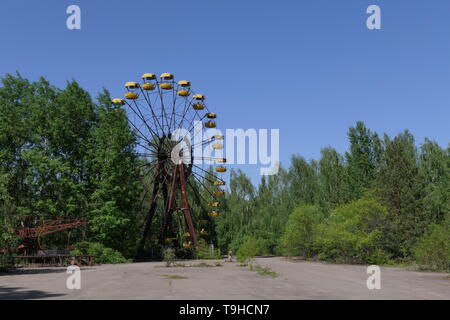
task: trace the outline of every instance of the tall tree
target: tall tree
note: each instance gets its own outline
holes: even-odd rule
[[[109,93],[105,89],[98,97],[98,122],[93,130],[90,175],[94,189],[90,197],[91,228],[95,233],[95,238],[104,244],[127,254],[131,254],[136,245],[137,227],[136,217],[139,206],[138,200],[141,189],[138,166],[138,160],[134,153],[136,142],[135,137],[130,129],[125,113],[121,110],[112,107]]]
[[[363,122],[357,122],[355,127],[351,127],[348,132],[348,137],[350,144],[350,150],[345,155],[348,165],[348,181],[351,193],[353,199],[357,199],[361,197],[364,191],[369,188],[375,177],[377,167],[382,154],[382,146],[381,141],[377,134],[366,128]]]
[[[450,155],[448,151],[443,149],[435,142],[425,138],[425,142],[420,149],[420,173],[423,179],[424,187],[424,195],[423,208],[432,223],[439,223],[443,221],[446,213],[450,212]]]
[[[423,212],[422,207],[422,194],[421,187],[422,183],[419,171],[417,157],[417,152],[412,134],[406,130],[401,134],[397,135],[393,140],[386,136],[385,139],[385,152],[377,182],[377,186],[378,192],[382,200],[388,208],[389,212],[387,217],[388,227],[385,234],[386,246],[396,257],[407,257],[410,253],[418,237],[422,235],[429,221]]]
[[[326,207],[333,208],[341,204],[345,203],[350,199],[346,167],[344,158],[333,148],[329,147],[321,150],[321,158],[319,162],[319,170],[320,172],[319,177],[323,196],[322,202],[326,203]]]

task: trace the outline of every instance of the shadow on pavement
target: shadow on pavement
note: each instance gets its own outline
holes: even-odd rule
[[[68,270],[64,267],[60,267],[62,268],[19,268],[11,269],[7,272],[0,273],[0,277],[3,276],[8,276],[32,274],[39,274],[60,273],[64,273]],[[83,271],[91,270],[95,270],[95,268],[83,267],[80,269]]]
[[[52,294],[44,291],[36,290],[27,290],[23,288],[17,287],[4,287],[0,286],[0,300],[25,300],[32,299],[53,298],[63,296],[65,294]]]

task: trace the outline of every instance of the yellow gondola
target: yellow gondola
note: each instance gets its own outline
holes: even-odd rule
[[[207,112],[206,117],[210,119],[214,119],[218,116],[217,115],[216,113],[208,113]]]
[[[215,181],[214,184],[216,186],[222,186],[226,184],[225,181],[217,180],[219,181]]]
[[[220,203],[218,202],[214,202],[210,203],[210,206],[215,207],[219,207],[220,205]]]
[[[176,238],[166,238],[165,241],[166,243],[170,243],[175,241],[178,239]]]
[[[174,77],[173,74],[169,73],[164,73],[160,75],[160,78],[164,80],[173,80]]]
[[[147,83],[143,83],[145,84],[141,84],[143,85],[141,86],[143,90],[145,90],[149,91],[154,90],[156,86],[154,85],[156,84]]]
[[[221,214],[219,212],[213,211],[211,212],[209,212],[208,215],[212,217],[217,217]]]
[[[132,100],[134,100],[138,98],[138,94],[133,92],[129,92],[125,93],[125,98]]]
[[[190,248],[192,245],[192,243],[190,242],[188,243],[183,243],[183,247],[186,248]]]
[[[220,172],[221,173],[226,172],[227,169],[224,167],[218,167],[214,170],[216,170],[216,172]]]
[[[142,79],[144,80],[151,81],[149,80],[154,80],[156,79],[156,75],[153,73],[146,73],[142,75]]]
[[[115,98],[117,99],[112,99],[112,104],[116,105],[117,106],[121,106],[125,105],[125,101],[122,99],[121,99]]]
[[[205,100],[205,96],[201,94],[195,94],[193,97],[193,99],[200,101],[204,101]]]
[[[179,96],[186,97],[190,95],[190,91],[188,90],[179,90],[178,93]]]
[[[226,163],[227,161],[227,159],[225,158],[216,158],[215,161],[219,163]]]
[[[190,237],[191,236],[189,232],[186,232],[182,234],[184,235],[182,236],[186,237]]]
[[[169,83],[165,82],[167,83],[162,83],[160,84],[160,88],[164,90],[171,90],[173,88],[173,84],[171,83]]]
[[[206,229],[201,229],[200,234],[203,235],[208,235],[208,231],[204,230]]]
[[[128,89],[138,89],[139,87],[139,83],[135,82],[126,82],[125,87]]]
[[[178,85],[182,87],[190,87],[191,83],[189,81],[185,80],[182,80],[178,82]]]
[[[196,110],[202,110],[206,107],[202,104],[193,104],[193,109]]]
[[[217,196],[224,195],[225,193],[225,191],[223,190],[216,190],[212,193]]]
[[[204,123],[205,127],[208,128],[216,128],[216,123],[213,121],[208,121]]]
[[[212,147],[214,149],[223,149],[223,145],[221,144],[213,144]]]
[[[217,140],[223,140],[224,138],[224,136],[222,135],[214,135],[214,139]]]

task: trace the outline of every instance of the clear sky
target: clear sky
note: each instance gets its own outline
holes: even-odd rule
[[[218,1],[208,0],[178,1],[124,0],[49,0],[31,1],[1,0],[0,5],[0,74],[17,72],[33,80],[43,76],[61,88],[67,80],[74,79],[95,96],[104,86],[115,96],[123,96],[123,82],[137,80],[143,72],[173,72],[177,78],[190,80],[195,91],[205,93],[210,109],[219,114],[218,122],[219,128],[279,128],[281,161],[287,167],[291,154],[300,154],[309,159],[319,157],[321,148],[330,145],[343,153],[348,147],[346,130],[358,120],[364,121],[368,127],[379,132],[394,135],[408,127],[420,144],[427,136],[446,147],[449,141],[450,59],[450,0],[370,0],[279,0],[275,1],[237,0]],[[372,4],[380,5],[382,12],[382,30],[372,31],[366,28],[366,8]],[[82,30],[66,29],[66,8],[73,4],[80,5],[82,14]],[[258,168],[246,168],[253,179],[257,178]]]

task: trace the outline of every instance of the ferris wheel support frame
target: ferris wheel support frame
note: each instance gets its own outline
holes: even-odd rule
[[[183,164],[178,164],[174,166],[169,194],[167,194],[167,190],[162,190],[164,201],[166,202],[166,206],[164,214],[163,231],[160,235],[159,242],[162,246],[164,243],[164,239],[168,238],[168,233],[175,233],[173,223],[173,212],[177,209],[176,202],[176,194],[177,190],[180,190],[181,198],[181,210],[183,211],[185,222],[188,228],[193,247],[195,247],[197,243],[196,231],[193,222],[187,197],[187,192],[186,183],[185,168]],[[143,256],[145,243],[148,238],[153,220],[157,207],[157,196],[160,191],[161,177],[159,169],[154,182],[150,208],[146,218],[142,237],[138,247],[136,258],[137,259]]]

